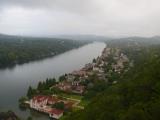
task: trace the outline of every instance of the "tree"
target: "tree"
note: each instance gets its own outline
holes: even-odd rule
[[[33,120],[31,116],[30,116],[26,119],[29,120]]]
[[[93,62],[94,63],[96,63],[96,59],[94,57]]]
[[[61,82],[65,80],[65,75],[63,75],[59,77],[59,81]]]
[[[27,94],[27,97],[30,99],[38,92],[30,86],[29,87]]]
[[[30,100],[32,96],[32,87],[30,85],[27,93],[27,96]]]
[[[51,107],[59,109],[64,110],[65,107],[64,102],[58,102],[56,103]]]
[[[38,85],[37,89],[40,91],[44,90],[43,89],[43,85],[42,82],[39,82]]]

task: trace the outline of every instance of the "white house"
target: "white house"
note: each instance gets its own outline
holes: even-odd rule
[[[53,96],[35,96],[34,98],[30,100],[30,107],[38,111],[43,112],[49,114],[49,116],[53,118],[58,119],[62,116],[63,116],[63,111],[61,110],[57,110],[59,109],[52,108],[49,106],[47,105],[50,104],[54,104],[60,100],[57,99]]]
[[[30,107],[39,111],[43,111],[43,107],[47,105],[48,100],[46,96],[38,96],[34,97],[34,98],[30,100]]]

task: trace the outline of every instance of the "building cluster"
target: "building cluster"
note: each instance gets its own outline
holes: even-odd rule
[[[83,83],[91,76],[95,74],[98,78],[98,79],[107,81],[108,77],[110,72],[117,72],[119,75],[124,68],[126,62],[127,64],[129,61],[126,55],[122,53],[120,49],[116,48],[110,48],[106,47],[98,58],[94,59],[92,63],[87,64],[81,69],[77,71],[73,71],[72,73],[66,74],[64,75],[63,80],[60,81],[55,85],[50,88],[55,88],[67,93],[71,93],[83,95],[87,87],[86,85],[82,84]],[[61,100],[54,96],[35,96],[34,98],[30,100],[30,107],[41,112],[43,112],[49,114],[49,116],[53,118],[58,119],[62,116],[64,111],[54,108],[51,107],[51,105],[53,105],[58,102],[64,102],[65,107],[72,107],[74,103],[70,101],[66,100]],[[118,81],[113,81],[113,83],[116,83]],[[107,68],[109,68],[107,72],[106,71]]]
[[[42,112],[48,114],[51,118],[58,119],[62,116],[63,116],[64,110],[59,109],[52,107],[54,104],[62,102],[64,103],[65,110],[66,109],[72,108],[75,103],[73,101],[60,99],[58,97],[54,96],[49,96],[40,95],[33,97],[29,102],[30,108],[34,109],[40,112]]]
[[[109,48],[105,47],[101,55],[96,59],[94,59],[92,63],[90,63],[86,64],[83,68],[77,71],[72,71],[74,72],[65,75],[65,79],[62,81],[58,83],[54,86],[52,86],[61,90],[61,91],[75,93],[79,94],[83,94],[85,91],[86,86],[82,85],[81,83],[85,81],[88,77],[94,75],[92,74],[96,74],[98,78],[102,80],[106,80],[107,82],[107,77],[108,73],[106,73],[105,69],[110,65],[111,67],[110,72],[114,72],[121,73],[124,67],[124,64],[128,62],[129,61],[126,55],[122,53],[120,49],[116,48]],[[112,61],[109,61],[110,58],[112,58]]]
[[[113,58],[115,62],[116,63],[112,63],[112,67],[114,71],[114,72],[121,73],[121,72],[124,68],[125,67],[125,63],[129,63],[129,61],[128,57],[124,54],[118,49],[116,49],[115,54],[115,56]]]
[[[60,90],[70,93],[83,94],[84,90],[85,90],[85,86],[81,85],[80,84],[79,82],[81,81],[72,81],[74,82],[62,81],[64,82],[60,82],[54,86],[52,86],[60,89]]]

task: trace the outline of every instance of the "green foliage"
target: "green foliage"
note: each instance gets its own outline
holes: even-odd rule
[[[64,102],[59,102],[55,103],[52,107],[58,109],[64,110],[65,107]]]
[[[30,116],[26,119],[29,120],[33,120],[31,116]]]
[[[88,119],[95,120],[159,120],[160,118],[160,80],[160,46],[156,45],[154,46],[150,46],[144,47],[144,46],[136,48],[134,47],[126,48],[122,48],[126,53],[129,57],[130,59],[134,60],[134,67],[132,68],[126,73],[119,76],[119,82],[115,85],[105,86],[108,88],[104,89],[100,89],[96,87],[96,88],[93,87],[92,93],[90,93],[92,97],[91,101],[86,108],[82,111],[75,112],[66,117],[65,120],[75,119],[76,120],[90,120]],[[99,91],[98,94],[93,93],[96,92],[93,90]],[[138,53],[135,51],[139,51]],[[95,95],[95,97],[92,96]]]
[[[121,75],[115,72],[113,72],[109,74],[111,75],[109,76],[108,77],[108,82],[111,83],[116,80],[119,80],[120,76]]]
[[[84,98],[83,99],[89,100],[93,98],[94,97],[96,97],[94,96],[102,92],[106,89],[107,89],[107,83],[103,81],[97,81],[96,84],[95,82],[93,87],[88,89],[88,91],[84,94]]]
[[[26,97],[22,97],[19,99],[19,103],[23,103],[28,100]]]
[[[65,80],[65,75],[63,75],[59,77],[59,81],[61,82]]]
[[[93,62],[94,63],[96,63],[96,59],[94,57]]]
[[[24,37],[14,36],[0,35],[0,68],[3,67],[7,67],[12,66],[16,64],[20,64],[35,60],[42,59],[44,58],[53,56],[64,52],[81,46],[89,42],[85,41],[78,41],[61,39],[51,38],[42,38]]]
[[[39,82],[37,87],[38,88],[34,89],[30,86],[29,86],[27,94],[27,97],[30,99],[34,96],[38,94],[48,95],[52,95],[55,91],[58,92],[55,90],[50,88],[52,87],[52,86],[56,84],[56,80],[57,79],[53,78],[48,79],[47,77],[46,81],[40,82],[42,81]]]
[[[27,97],[30,99],[35,95],[37,94],[37,90],[32,88],[31,86],[30,86],[27,93]]]
[[[7,111],[9,112],[1,112],[0,115],[0,120],[20,120],[17,116],[16,114],[15,116],[15,113],[11,111]]]
[[[26,101],[29,99],[26,97],[21,97],[19,100],[19,108],[22,110],[26,110],[27,106],[27,104],[25,104],[25,100]]]
[[[45,82],[41,82],[41,80],[38,84],[37,89],[38,90],[41,92],[45,90],[47,90],[51,87],[56,84],[56,79],[55,78],[51,79],[52,78],[48,79],[48,77]]]

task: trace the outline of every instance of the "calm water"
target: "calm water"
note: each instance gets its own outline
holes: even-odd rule
[[[9,110],[13,110],[18,115],[23,118],[27,118],[31,114],[35,120],[44,120],[48,119],[48,117],[34,112],[32,112],[29,110],[25,111],[21,111],[18,107],[18,103],[17,102],[20,96],[24,96],[29,86],[29,85],[34,86],[36,86],[38,82],[47,79],[45,78],[50,78],[54,77],[56,78],[61,75],[67,73],[74,71],[72,70],[77,70],[81,68],[87,63],[91,62],[93,58],[95,58],[100,55],[105,45],[104,43],[95,42],[88,45],[86,45],[80,48],[69,51],[54,57],[45,59],[44,60],[36,61],[28,63],[21,65],[16,65],[16,66],[12,68],[2,69],[0,71],[0,111]]]

